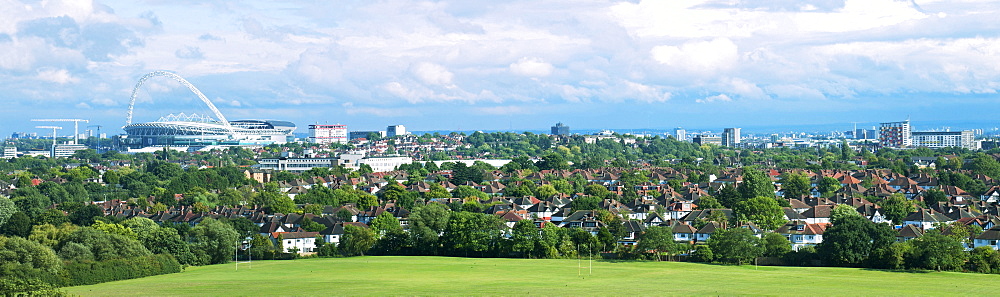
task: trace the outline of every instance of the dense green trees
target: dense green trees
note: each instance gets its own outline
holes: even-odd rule
[[[706,242],[711,249],[716,259],[722,262],[739,265],[752,262],[757,257],[763,255],[764,249],[760,244],[760,239],[755,236],[752,231],[746,228],[732,228],[724,230],[717,230]]]
[[[669,255],[677,252],[678,244],[674,242],[674,237],[669,227],[653,226],[646,229],[638,238],[638,243],[635,248],[640,253],[649,253],[655,256],[665,253]]]
[[[823,235],[823,243],[818,245],[817,250],[830,265],[859,267],[866,265],[875,265],[871,262],[879,262],[877,255],[886,253],[895,240],[895,231],[889,226],[885,224],[876,224],[863,217],[850,215],[838,217]]]
[[[241,238],[231,226],[215,219],[207,218],[199,222],[197,226],[191,228],[189,235],[191,246],[191,250],[195,255],[199,264],[216,264],[229,262],[236,249],[237,240]]]
[[[802,196],[811,196],[811,188],[810,182],[807,176],[803,174],[787,173],[782,176],[780,182],[784,198],[788,199],[793,198],[797,199]]]
[[[768,230],[774,230],[786,223],[783,212],[781,207],[774,198],[765,197],[761,196],[745,200],[737,203],[733,209],[734,219],[738,222],[752,222],[761,228]]]
[[[348,256],[353,256],[357,255],[364,256],[365,252],[371,249],[376,242],[376,235],[370,228],[360,227],[353,225],[346,225],[344,228],[345,232],[338,247],[339,251]]]

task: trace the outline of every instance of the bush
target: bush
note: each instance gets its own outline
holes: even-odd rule
[[[715,257],[714,253],[708,245],[697,245],[694,252],[689,257],[690,261],[695,262],[710,262],[714,261]]]
[[[155,254],[155,255],[139,257],[113,259],[102,261],[93,261],[73,262],[65,266],[67,274],[67,285],[72,286],[96,284],[106,282],[144,277],[163,274],[181,272],[181,266],[173,256],[168,254]]]

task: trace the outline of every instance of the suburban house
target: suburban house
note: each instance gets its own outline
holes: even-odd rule
[[[312,253],[316,247],[316,239],[319,235],[319,232],[276,232],[271,234],[271,239],[277,245],[281,247],[281,251],[285,253],[289,253],[296,251],[300,254]]]
[[[792,221],[774,231],[784,236],[790,241],[793,250],[798,251],[800,248],[808,246],[813,246],[823,242],[823,235],[826,229],[831,224],[827,223],[808,223],[804,221]]]

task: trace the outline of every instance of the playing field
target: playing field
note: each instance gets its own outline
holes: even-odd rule
[[[70,294],[109,296],[197,296],[249,295],[253,296],[306,295],[324,296],[337,295],[525,295],[566,296],[595,295],[800,295],[813,296],[836,295],[866,296],[965,295],[987,296],[995,294],[1000,275],[942,272],[891,272],[846,268],[822,268],[729,266],[668,262],[593,262],[593,274],[585,268],[579,276],[578,260],[480,259],[437,257],[357,257],[326,259],[302,259],[291,261],[267,261],[253,262],[252,269],[241,263],[238,272],[234,264],[192,267],[181,273],[86,286],[66,288]]]

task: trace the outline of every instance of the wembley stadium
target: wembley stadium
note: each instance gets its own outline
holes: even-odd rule
[[[143,76],[135,86],[130,102],[126,124],[122,129],[127,133],[117,137],[116,144],[122,148],[135,149],[147,147],[174,146],[192,147],[201,146],[235,146],[281,144],[294,140],[293,132],[296,128],[295,124],[287,121],[254,119],[229,121],[201,92],[186,80],[175,74],[163,71],[158,71]],[[206,115],[190,114],[169,115],[152,122],[132,123],[132,114],[138,90],[143,83],[151,77],[164,76],[175,80],[187,87],[201,99],[214,114],[215,118]]]

